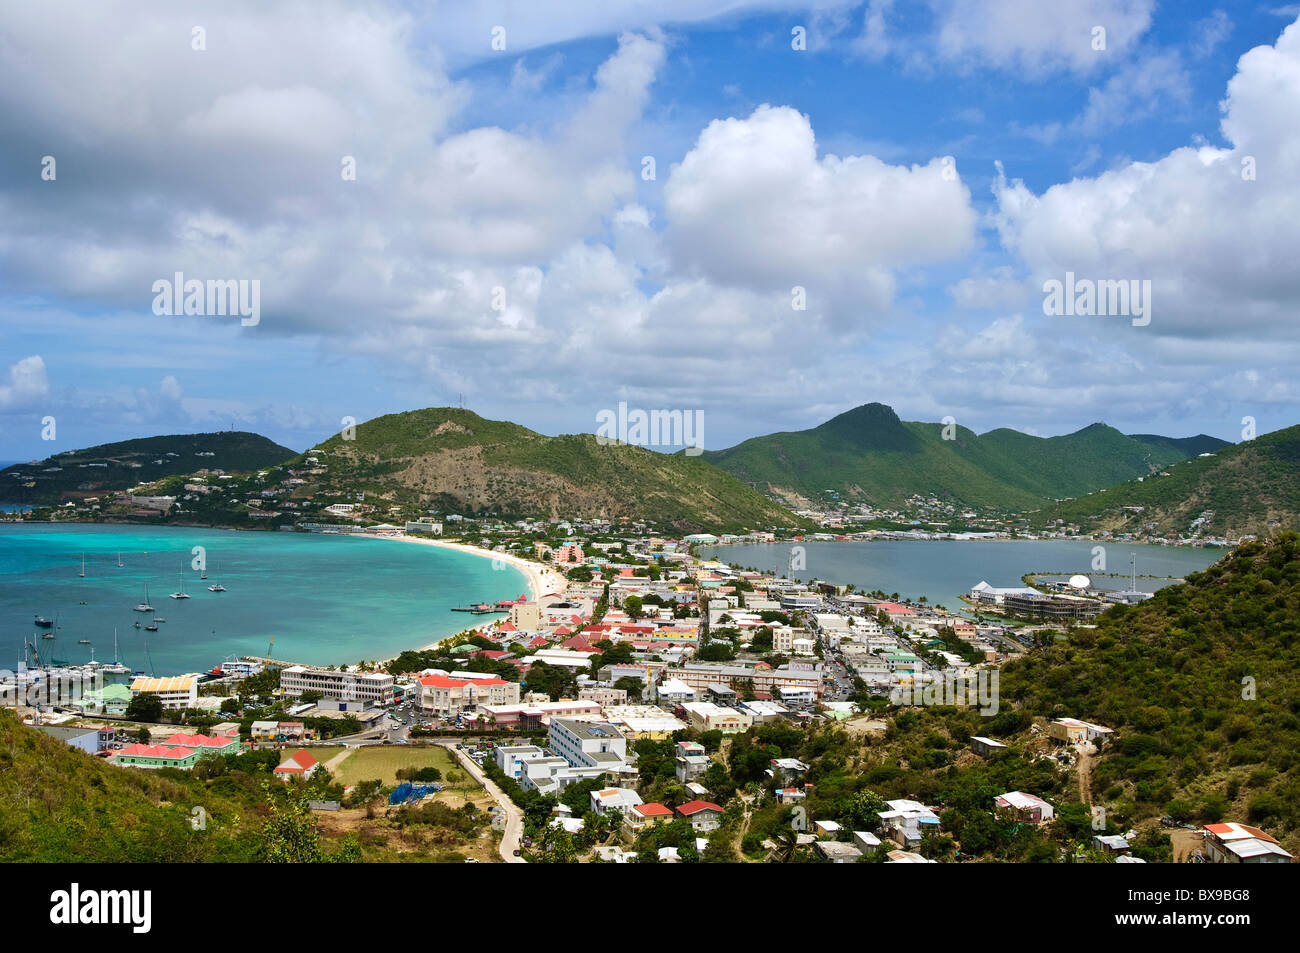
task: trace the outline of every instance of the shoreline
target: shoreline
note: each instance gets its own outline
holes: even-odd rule
[[[549,593],[562,594],[569,584],[569,580],[556,570],[518,556],[496,552],[467,544],[438,539],[423,538],[406,534],[375,537],[385,539],[456,550],[507,564],[517,569],[525,576],[530,592],[531,601],[540,601],[543,596]],[[430,644],[419,647],[416,651],[425,651],[433,649],[446,640],[460,633],[454,633]],[[466,630],[483,628],[479,626],[469,626]]]

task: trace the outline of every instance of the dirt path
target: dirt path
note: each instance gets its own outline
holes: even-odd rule
[[[340,753],[332,758],[327,762],[322,765],[333,775],[342,763],[345,760],[352,754],[355,749],[345,748]]]
[[[1087,747],[1077,749],[1079,757],[1077,765],[1079,790],[1082,803],[1090,809],[1092,805],[1091,794],[1091,780],[1093,764],[1096,756]]]

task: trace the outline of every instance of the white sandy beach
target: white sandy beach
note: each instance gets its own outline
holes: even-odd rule
[[[381,537],[425,545],[458,550],[504,563],[520,570],[527,577],[532,600],[538,600],[544,595],[552,593],[562,593],[568,584],[567,578],[556,570],[519,557],[464,544],[403,534]]]
[[[568,585],[568,579],[557,570],[517,556],[500,553],[474,546],[437,539],[401,534],[377,537],[417,544],[458,550],[507,564],[521,571],[527,579],[531,598],[534,602],[551,593],[562,593]],[[434,649],[442,640],[420,647],[426,650]],[[485,628],[500,616],[482,623]]]

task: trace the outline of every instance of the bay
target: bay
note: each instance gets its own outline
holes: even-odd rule
[[[491,617],[450,612],[453,606],[512,599],[529,591],[526,577],[514,567],[458,550],[359,536],[85,524],[13,524],[0,524],[0,668],[13,668],[23,654],[23,641],[34,642],[43,657],[77,663],[112,660],[115,628],[121,661],[134,669],[168,675],[209,669],[231,655],[264,656],[274,635],[274,658],[319,665],[340,664],[390,657],[405,649],[423,647]],[[196,545],[205,548],[207,581],[192,566]],[[155,633],[133,627],[152,615],[165,618]],[[56,630],[37,630],[32,621],[37,614],[58,621]],[[146,583],[155,614],[133,612],[133,607],[144,600]],[[182,578],[190,599],[172,600]],[[227,592],[211,593],[208,584],[224,584]],[[54,640],[40,638],[44,631],[54,632]],[[84,552],[86,577],[79,577]]]
[[[958,598],[982,580],[995,587],[1019,587],[1024,573],[1083,573],[1105,588],[1128,589],[1128,578],[1105,577],[1093,570],[1094,547],[1104,546],[1107,571],[1128,576],[1130,554],[1135,552],[1138,590],[1151,591],[1169,583],[1163,580],[1143,579],[1143,575],[1181,577],[1209,566],[1228,553],[1226,549],[1103,543],[1087,540],[882,540],[874,541],[832,541],[777,544],[746,544],[700,547],[699,554],[739,566],[780,573],[805,582],[817,579],[844,585],[853,584],[865,592],[877,590],[915,600],[924,595],[929,602],[955,610],[963,607]],[[805,570],[789,572],[793,546],[802,546]]]

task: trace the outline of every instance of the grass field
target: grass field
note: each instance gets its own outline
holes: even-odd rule
[[[364,747],[356,749],[344,760],[335,773],[337,778],[347,785],[353,785],[363,781],[377,779],[389,787],[397,783],[396,770],[404,768],[436,767],[442,772],[445,784],[452,790],[466,790],[478,787],[454,762],[450,754],[440,746],[422,747],[401,745],[385,746]],[[456,783],[447,783],[452,771],[462,780]]]

